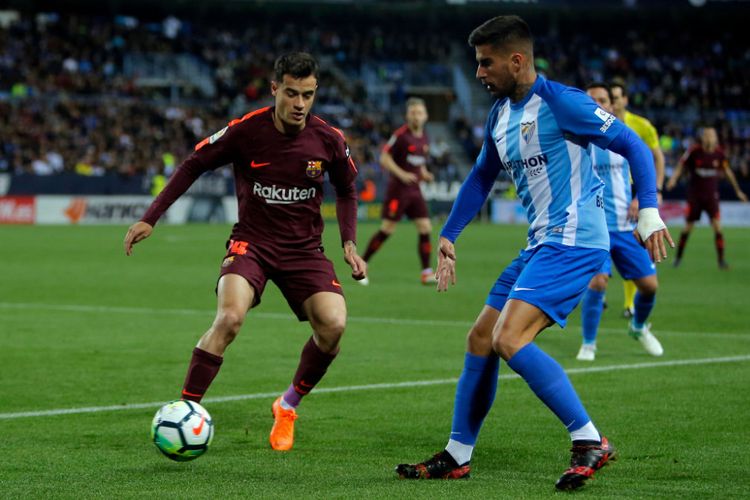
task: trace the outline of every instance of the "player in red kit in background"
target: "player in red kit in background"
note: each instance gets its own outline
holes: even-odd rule
[[[428,210],[420,188],[420,181],[433,182],[434,176],[427,168],[427,160],[429,156],[429,140],[424,130],[428,116],[424,100],[420,98],[409,98],[406,103],[406,123],[395,131],[383,149],[380,159],[381,166],[391,174],[382,211],[382,222],[379,231],[371,238],[363,258],[367,262],[395,230],[397,224],[404,215],[415,222],[418,233],[418,253],[422,267],[421,280],[423,284],[437,283],[431,265],[431,234],[432,228]],[[358,283],[366,285],[370,283],[366,278]]]
[[[748,198],[740,188],[725,156],[718,144],[717,131],[712,127],[707,127],[702,130],[701,143],[687,151],[680,160],[673,174],[666,185],[667,190],[672,190],[685,169],[690,173],[687,198],[688,204],[686,216],[686,225],[681,234],[674,265],[676,267],[680,265],[686,244],[695,222],[699,220],[703,210],[708,214],[714,233],[719,269],[728,269],[728,265],[724,258],[724,240],[721,232],[718,188],[719,178],[722,173],[728,178],[733,187],[738,198],[743,202],[747,202]]]
[[[345,260],[351,266],[354,279],[364,279],[367,267],[355,247],[357,197],[355,185],[356,170],[342,133],[310,113],[318,83],[318,63],[311,55],[297,52],[284,55],[276,60],[271,88],[276,105],[249,113],[198,144],[193,154],[184,161],[140,221],[130,226],[124,241],[126,254],[131,255],[133,245],[148,237],[160,216],[202,173],[232,163],[239,206],[238,223],[234,225],[221,266],[217,288],[218,308],[213,324],[199,340],[192,357],[182,391],[182,398],[199,402],[221,367],[225,350],[238,334],[248,311],[259,304],[267,279],[276,283],[300,321],[309,321],[313,334],[303,348],[299,364],[290,386],[271,406],[275,421],[270,436],[271,446],[277,450],[289,450],[293,444],[296,407],[320,380],[339,351],[339,342],[345,329],[347,312],[341,286],[331,263],[324,255],[321,240],[323,225],[320,210],[323,182],[325,172],[336,190],[336,208]]]

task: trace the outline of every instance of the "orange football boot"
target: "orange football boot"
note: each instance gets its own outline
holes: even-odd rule
[[[271,430],[269,440],[273,449],[279,451],[286,451],[292,448],[294,441],[294,422],[297,418],[296,410],[292,409],[288,410],[283,408],[280,403],[281,401],[281,396],[274,401],[272,407],[272,411],[274,418],[274,424]]]

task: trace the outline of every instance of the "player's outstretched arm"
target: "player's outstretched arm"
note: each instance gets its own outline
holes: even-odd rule
[[[352,267],[352,277],[356,280],[361,280],[365,278],[367,274],[367,263],[358,255],[355,243],[350,240],[344,243],[344,259]]]
[[[446,238],[441,236],[439,239],[438,264],[436,272],[437,284],[437,288],[438,292],[447,291],[449,284],[456,285],[456,257],[454,244]]]
[[[729,166],[728,162],[724,162],[724,168],[723,166],[725,174],[732,185],[735,191],[737,197],[743,202],[747,202],[748,200],[747,196],[741,189],[739,185],[733,172]]]
[[[667,182],[666,187],[665,185],[666,190],[671,191],[676,186],[677,180],[681,177],[684,166],[684,159],[680,159],[672,175]]]
[[[675,245],[669,232],[659,215],[657,208],[646,208],[640,210],[638,224],[636,228],[636,236],[641,243],[645,246],[653,262],[658,263],[667,258],[667,242],[673,249]]]
[[[638,215],[638,223],[636,229],[636,236],[647,250],[652,261],[658,263],[667,257],[666,245],[665,240],[674,248],[674,243],[665,224],[659,216],[655,175],[652,163],[652,159],[645,144],[631,131],[626,128],[621,130],[609,145],[609,149],[625,157],[631,165],[631,171],[640,207]]]
[[[130,256],[134,245],[150,236],[153,230],[153,226],[143,221],[139,221],[129,227],[124,240],[124,247],[126,255]]]

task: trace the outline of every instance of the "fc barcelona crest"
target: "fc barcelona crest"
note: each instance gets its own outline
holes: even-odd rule
[[[322,160],[311,160],[307,162],[306,175],[311,178],[314,178],[320,176],[322,172]]]
[[[524,140],[527,145],[533,136],[536,126],[536,122],[534,121],[532,122],[520,123],[521,129],[521,133]]]

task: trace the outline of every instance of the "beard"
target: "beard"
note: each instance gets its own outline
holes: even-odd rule
[[[483,83],[487,91],[497,99],[503,99],[509,97],[513,95],[516,89],[517,83],[510,77],[502,81],[498,81],[496,85],[495,84]]]

